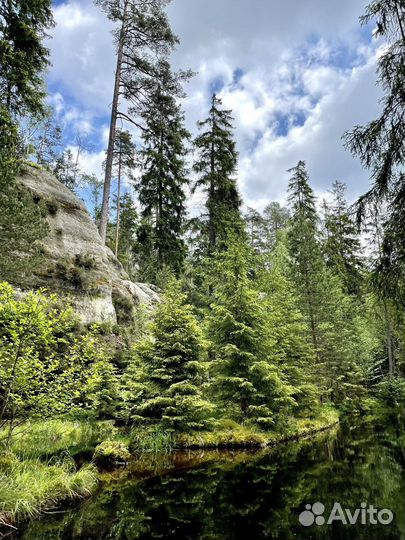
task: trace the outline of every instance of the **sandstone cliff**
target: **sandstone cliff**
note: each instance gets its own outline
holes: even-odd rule
[[[96,227],[83,202],[49,173],[41,169],[28,166],[18,181],[32,193],[35,201],[43,203],[47,210],[47,219],[49,226],[49,233],[41,242],[43,261],[30,276],[22,276],[14,280],[14,285],[23,289],[43,287],[50,291],[62,293],[68,297],[79,317],[86,324],[97,322],[112,322],[130,320],[133,313],[140,304],[152,305],[160,299],[154,286],[131,282],[123,267],[109,248],[103,245]]]

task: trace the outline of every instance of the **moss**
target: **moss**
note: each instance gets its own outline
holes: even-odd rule
[[[59,206],[56,201],[50,200],[49,200],[45,202],[48,213],[52,216],[55,216],[59,208]]]
[[[84,268],[71,265],[61,262],[56,263],[56,275],[59,279],[68,283],[76,289],[81,290],[86,290],[89,284],[89,281],[86,270]]]
[[[266,446],[269,436],[265,433],[243,425],[238,424],[230,420],[226,419],[218,422],[213,431],[206,431],[187,434],[177,434],[175,440],[177,447],[184,448],[234,448],[244,448]]]
[[[123,441],[107,440],[100,444],[96,447],[93,455],[93,460],[96,464],[104,466],[111,466],[119,464],[125,464],[131,459],[131,455],[126,444]]]

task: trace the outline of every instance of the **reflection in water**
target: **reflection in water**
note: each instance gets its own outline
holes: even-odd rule
[[[207,453],[177,454],[159,465],[160,473],[144,479],[138,469],[151,470],[150,464],[140,464],[137,471],[126,470],[120,477],[107,481],[98,496],[78,508],[57,516],[49,516],[28,525],[17,538],[27,540],[120,540],[153,539],[228,540],[291,539],[398,540],[405,539],[405,482],[404,437],[364,427],[352,429],[343,425],[339,433],[331,433],[314,440],[282,446],[274,450],[256,453]],[[314,503],[318,500],[326,506],[326,517],[335,502],[340,502],[343,508],[354,510],[363,502],[379,508],[388,508],[394,512],[394,521],[389,525],[343,525],[337,522],[331,525],[303,527],[297,518],[307,503]]]

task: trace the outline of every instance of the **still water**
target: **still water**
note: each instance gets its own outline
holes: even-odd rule
[[[401,431],[371,425],[352,427],[342,425],[338,431],[329,432],[313,439],[256,452],[204,452],[178,453],[162,458],[148,458],[123,471],[103,476],[103,482],[97,495],[80,506],[60,514],[48,515],[27,525],[15,538],[26,540],[131,540],[139,539],[214,540],[306,539],[359,540],[405,540],[405,437]],[[391,524],[371,524],[367,513],[367,523],[361,524],[361,503],[365,506],[373,505],[377,510],[386,509],[392,512]],[[353,517],[359,508],[357,523],[344,525],[342,518],[326,524],[335,503],[340,503],[342,510],[349,509]],[[303,526],[299,518],[306,504],[322,503],[316,507],[322,525]],[[311,521],[316,517],[307,512],[303,520]],[[383,513],[382,517],[387,520],[391,514]]]

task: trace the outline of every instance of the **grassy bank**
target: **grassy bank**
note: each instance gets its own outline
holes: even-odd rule
[[[11,527],[17,521],[34,518],[45,511],[49,511],[64,502],[90,495],[97,483],[97,472],[95,467],[89,464],[76,471],[74,463],[70,460],[53,464],[44,462],[38,459],[20,460],[13,454],[3,454],[0,458],[0,525]]]
[[[299,419],[293,418],[284,426],[282,431],[266,432],[247,425],[242,425],[230,420],[219,420],[212,430],[190,433],[178,434],[170,436],[157,429],[153,431],[140,431],[134,430],[131,440],[131,450],[139,452],[170,451],[174,449],[213,448],[254,448],[274,445],[290,440],[296,440],[316,433],[336,424],[339,420],[338,412],[334,408],[324,407],[314,419]]]
[[[106,439],[115,437],[118,433],[118,429],[114,425],[112,421],[84,421],[64,419],[53,419],[45,421],[27,422],[16,429],[9,450],[21,458],[47,458],[66,451],[73,456],[78,453],[93,450],[96,445]],[[0,431],[0,441],[4,438]]]
[[[97,482],[97,468],[89,463],[78,470],[72,456],[84,452],[92,452],[97,444],[107,438],[116,436],[118,431],[111,422],[96,422],[55,419],[41,422],[28,422],[18,427],[9,448],[0,448],[0,527],[11,528],[17,522],[32,518],[72,500],[89,496],[93,492]],[[0,440],[4,440],[4,434],[0,432]]]

